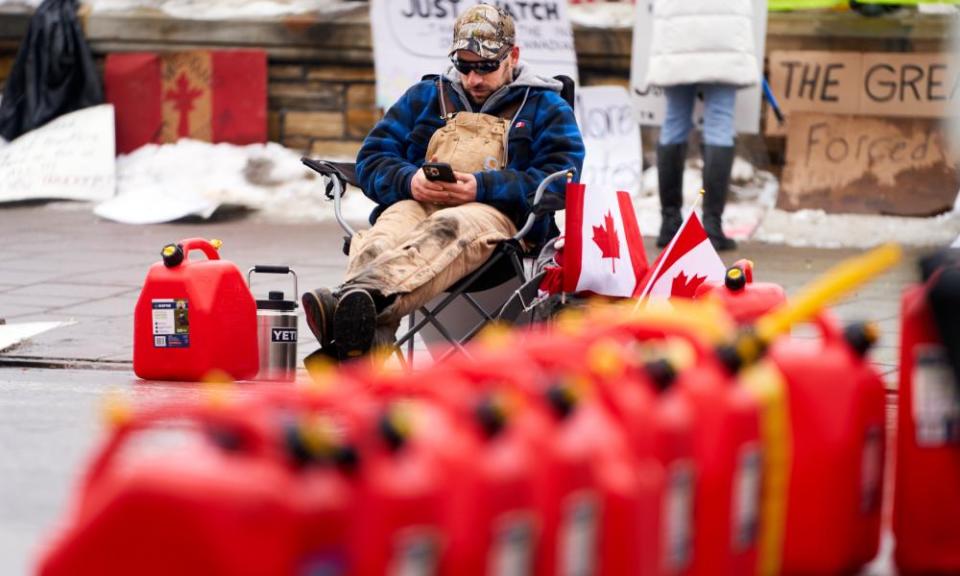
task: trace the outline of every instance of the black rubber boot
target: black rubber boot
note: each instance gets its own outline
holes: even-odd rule
[[[705,192],[703,199],[703,225],[710,240],[717,251],[724,251],[736,249],[737,245],[735,241],[725,236],[722,229],[722,216],[728,196],[729,184],[735,149],[735,146],[717,146],[705,145],[704,150],[704,158],[703,179]]]
[[[682,224],[681,210],[682,202],[683,176],[685,165],[687,149],[687,143],[666,145],[658,145],[657,152],[657,162],[662,221],[656,245],[661,248],[667,246]]]

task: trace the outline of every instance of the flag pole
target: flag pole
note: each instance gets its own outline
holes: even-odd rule
[[[679,233],[683,228],[689,218],[695,213],[696,209],[700,204],[705,194],[705,189],[701,188],[682,223],[668,245],[664,249],[661,253],[666,252],[671,249],[676,240]],[[636,312],[644,302],[649,292],[663,265],[663,260],[658,258],[657,267],[650,276],[648,284],[644,288],[637,300],[637,301],[632,311]]]

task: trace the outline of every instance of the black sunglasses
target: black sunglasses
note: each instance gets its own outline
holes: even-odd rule
[[[490,60],[468,61],[461,60],[455,57],[451,58],[452,63],[457,71],[464,75],[468,75],[472,72],[476,72],[480,75],[486,75],[496,71],[509,54],[509,51],[497,60]]]

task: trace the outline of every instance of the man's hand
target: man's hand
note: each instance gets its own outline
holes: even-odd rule
[[[441,183],[428,180],[425,175],[421,167],[413,176],[411,182],[411,194],[414,199],[420,202],[436,204],[440,204],[447,199],[447,193]]]
[[[476,177],[471,173],[454,172],[458,182],[450,183],[431,181],[427,179],[421,167],[414,175],[411,181],[411,194],[415,200],[442,206],[455,206],[476,201],[477,187]]]
[[[477,186],[476,177],[471,173],[455,172],[454,173],[457,179],[457,183],[444,183],[444,189],[449,195],[446,203],[450,205],[460,205],[476,201],[477,191]]]

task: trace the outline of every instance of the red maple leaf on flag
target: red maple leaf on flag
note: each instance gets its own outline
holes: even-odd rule
[[[672,280],[671,297],[677,297],[691,299],[693,298],[698,287],[706,281],[706,276],[695,275],[688,279],[685,273],[682,271]]]
[[[612,215],[609,210],[607,214],[604,218],[604,224],[601,226],[592,226],[593,232],[593,240],[597,245],[603,255],[602,258],[610,258],[612,262],[612,272],[615,273],[615,260],[620,258],[619,251],[619,240]]]

